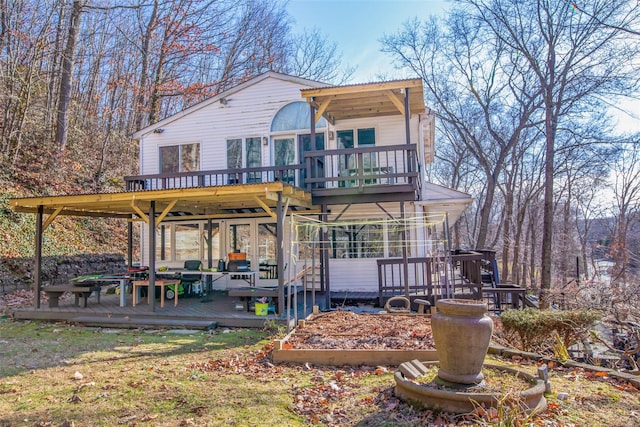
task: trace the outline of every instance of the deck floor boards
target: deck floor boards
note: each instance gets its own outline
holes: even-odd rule
[[[123,319],[122,325],[133,324],[130,319],[134,318],[142,323],[146,318],[150,323],[162,325],[162,318],[166,320],[166,327],[190,320],[204,324],[206,322],[228,327],[263,327],[265,320],[272,320],[286,324],[286,316],[280,316],[270,313],[266,316],[257,316],[254,312],[236,309],[236,305],[242,305],[239,297],[229,297],[227,291],[213,291],[206,300],[198,296],[180,297],[177,307],[165,301],[165,307],[160,307],[159,299],[156,299],[155,312],[147,302],[146,296],[133,308],[131,294],[126,295],[126,307],[120,307],[120,295],[102,293],[100,304],[94,295],[89,298],[87,307],[75,307],[73,297],[68,296],[60,300],[59,307],[49,307],[44,301],[39,309],[32,308],[23,308],[14,310],[13,315],[15,319],[66,320],[72,322],[74,318],[85,319],[106,319],[104,323],[113,326],[118,323],[116,319]],[[298,318],[304,318],[303,302],[301,297],[298,301]],[[308,305],[307,312],[311,313],[312,307]]]

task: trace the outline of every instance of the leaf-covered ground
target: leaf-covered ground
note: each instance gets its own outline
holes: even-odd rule
[[[17,322],[2,318],[0,326],[0,426],[243,426],[417,426],[442,425],[640,426],[640,392],[630,384],[592,371],[548,364],[553,392],[547,396],[549,410],[529,418],[505,407],[498,411],[475,411],[469,414],[456,415],[415,408],[394,396],[394,366],[354,367],[326,367],[307,364],[275,365],[270,361],[271,341],[268,331],[237,329],[210,331],[120,330],[78,327],[62,323]],[[359,315],[365,318],[366,331],[389,331],[391,327],[377,321],[389,316]],[[517,359],[489,361],[509,364],[534,373],[539,362]],[[354,333],[336,325],[337,332]],[[330,331],[324,327],[323,335],[330,338]],[[402,326],[397,334],[410,326]],[[410,331],[408,341],[414,340]]]

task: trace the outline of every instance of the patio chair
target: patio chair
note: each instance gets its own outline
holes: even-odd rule
[[[184,264],[184,270],[191,271],[195,272],[192,274],[182,274],[180,286],[182,286],[184,290],[185,295],[188,295],[192,293],[193,284],[196,282],[201,281],[202,277],[201,271],[202,263],[200,260],[186,260]],[[166,293],[166,297],[170,299],[174,298],[175,294],[174,295],[175,290],[169,287]]]

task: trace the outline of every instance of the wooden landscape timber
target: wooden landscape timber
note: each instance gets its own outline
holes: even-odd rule
[[[386,365],[391,366],[397,366],[404,362],[411,360],[430,361],[437,361],[436,350],[415,349],[415,350],[383,348],[369,349],[359,349],[347,348],[339,349],[295,348],[289,342],[294,335],[305,328],[305,325],[317,316],[317,312],[298,323],[298,327],[293,330],[282,339],[274,341],[274,348],[272,354],[273,363],[295,363],[302,364],[307,363],[325,366],[359,366],[363,365],[370,366]],[[430,315],[420,314],[409,314],[403,313],[397,315],[412,316],[419,318],[430,317]]]

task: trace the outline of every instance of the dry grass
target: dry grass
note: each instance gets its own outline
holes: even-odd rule
[[[269,336],[265,331],[243,330],[200,332],[184,335],[160,331],[113,331],[34,322],[9,322],[0,322],[0,426],[114,426],[118,425],[137,426],[279,426],[334,425],[356,426],[497,425],[491,414],[458,416],[417,410],[396,398],[393,392],[393,370],[381,367],[351,369],[309,366],[273,366],[268,359]],[[536,425],[616,426],[640,425],[640,393],[627,385],[583,371],[551,367],[553,394],[549,396],[550,410],[536,418]],[[517,361],[519,367],[535,373],[536,366],[533,362]],[[568,392],[568,399],[557,400],[557,392]]]

